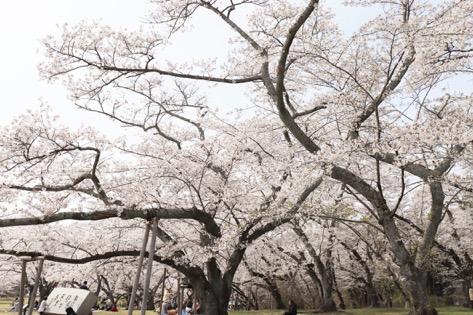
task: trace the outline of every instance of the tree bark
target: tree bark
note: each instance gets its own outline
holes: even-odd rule
[[[315,264],[315,266],[320,276],[319,278],[320,282],[316,282],[315,285],[320,285],[321,293],[321,304],[319,308],[320,312],[329,312],[336,311],[336,305],[333,299],[332,293],[333,293],[332,269],[330,260],[331,258],[331,252],[329,248],[325,252],[327,259],[325,265],[310,242],[307,236],[299,225],[294,224],[293,227],[294,232],[297,234],[304,244],[304,245]]]
[[[427,276],[427,272],[419,269],[408,264],[401,266],[401,273],[404,275],[409,275],[410,277],[405,280],[405,284],[410,294],[410,303],[411,307],[409,311],[409,315],[437,315],[438,313],[435,308],[431,307],[428,298],[428,293],[426,289]]]
[[[247,268],[253,277],[256,277],[260,279],[265,283],[260,286],[263,288],[267,290],[275,300],[277,310],[278,309],[285,309],[286,307],[285,303],[284,303],[275,278],[269,275],[260,273],[255,271],[250,267],[249,267],[247,263]]]

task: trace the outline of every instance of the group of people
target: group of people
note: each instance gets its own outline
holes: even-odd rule
[[[178,315],[177,313],[178,311],[177,298],[169,287],[165,292],[163,299],[163,302],[161,310],[161,315]],[[192,296],[188,296],[186,300],[183,304],[181,308],[182,312],[181,315],[190,315],[199,314],[200,308],[200,303],[197,301],[194,302]]]
[[[41,301],[41,303],[39,303],[36,299],[34,305],[34,309],[38,311],[39,315],[43,315],[48,306],[47,301],[48,297],[44,296]],[[19,299],[18,297],[12,302],[11,307],[10,311],[16,312],[18,311],[19,303]],[[87,283],[87,281],[84,281],[80,286],[79,288],[82,289],[88,290]],[[23,315],[26,315],[26,311],[27,311],[29,306],[27,303],[23,308]]]
[[[41,315],[43,313],[47,305],[46,302],[47,297],[43,298],[43,299],[41,303],[38,302],[38,300],[35,300],[33,308],[38,311]],[[19,308],[19,297],[16,297],[14,301],[11,304],[11,308],[7,311],[10,312],[18,312]],[[23,315],[26,315],[27,309],[28,311],[29,304],[25,304],[23,307]]]
[[[98,299],[96,304],[94,307],[95,310],[102,310],[114,312],[118,312],[118,309],[116,305],[112,304],[111,300],[104,297],[102,297]]]
[[[176,301],[176,297],[170,288],[165,293],[163,300],[164,302],[162,306],[161,315],[178,315],[177,312],[178,307]],[[192,315],[199,314],[200,307],[200,303],[197,301],[194,302],[192,296],[188,296],[182,307],[182,315]],[[35,303],[35,309],[38,309],[39,315],[43,315],[47,307],[47,296],[45,296],[39,304],[36,300]],[[289,306],[288,311],[284,312],[283,315],[297,315],[297,306],[293,300],[289,300]],[[12,308],[8,311],[18,311],[19,300],[18,297],[11,304]],[[80,289],[88,290],[87,281],[85,281],[81,284]],[[473,292],[473,289],[470,288],[470,299],[472,299],[472,307],[473,305],[473,300],[472,296]],[[118,311],[116,307],[113,310],[113,306],[105,310],[113,311]]]
[[[118,310],[117,306],[111,303],[111,301],[104,298],[100,298],[94,307],[94,309],[100,310],[104,310],[114,312],[118,312]],[[83,281],[83,282],[79,287],[79,289],[88,290],[89,290],[88,283],[87,281]]]

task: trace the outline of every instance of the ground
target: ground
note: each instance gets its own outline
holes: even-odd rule
[[[324,313],[324,315],[406,315],[407,311],[402,308],[365,308],[361,309],[350,309],[340,312]],[[473,315],[473,310],[459,307],[444,307],[439,309],[438,307],[439,315]],[[280,310],[263,310],[259,311],[229,311],[229,315],[280,315],[284,312]],[[0,313],[6,312],[10,307],[13,298],[2,298],[0,301]],[[113,313],[105,311],[100,311],[94,312],[94,315],[127,315],[127,311],[121,308],[118,313]],[[314,312],[310,310],[300,310],[299,315],[309,314],[314,314]],[[157,315],[155,312],[147,311],[145,315]],[[140,315],[140,310],[135,310],[132,315]],[[32,315],[39,315],[36,311]],[[9,313],[13,315],[16,313]]]

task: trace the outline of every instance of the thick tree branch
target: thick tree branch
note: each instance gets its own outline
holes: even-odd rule
[[[216,237],[220,237],[221,233],[220,228],[209,214],[195,208],[186,209],[180,208],[163,208],[141,209],[119,208],[89,212],[61,212],[41,217],[16,218],[10,219],[0,219],[0,227],[23,226],[48,224],[65,220],[88,221],[92,221],[103,220],[113,218],[118,218],[123,220],[138,219],[142,219],[149,220],[153,218],[164,219],[190,219],[195,220],[203,224],[207,232]]]
[[[309,152],[314,153],[320,151],[320,147],[303,131],[295,121],[291,114],[287,109],[284,100],[284,93],[285,69],[290,50],[297,33],[307,20],[315,9],[318,2],[318,0],[311,0],[296,21],[289,30],[278,61],[276,81],[276,86],[274,87],[272,83],[267,81],[269,79],[264,73],[262,78],[266,80],[265,85],[276,104],[280,119],[298,140]]]

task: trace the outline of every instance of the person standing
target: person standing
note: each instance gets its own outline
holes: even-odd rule
[[[164,293],[163,301],[166,302],[170,302],[173,297],[173,293],[171,288],[167,288],[167,289]]]
[[[473,289],[472,285],[470,285],[469,292],[469,299],[470,299],[469,303],[469,307],[472,308],[473,308]]]
[[[172,303],[173,293],[171,288],[167,288],[164,293],[164,294],[161,307],[161,314],[167,314],[167,310],[168,306]]]
[[[44,297],[39,306],[38,311],[40,315],[43,315],[47,307],[48,307],[47,302],[47,297]]]
[[[89,290],[88,286],[87,285],[87,281],[85,281],[80,285],[79,289],[80,287],[80,289]]]

